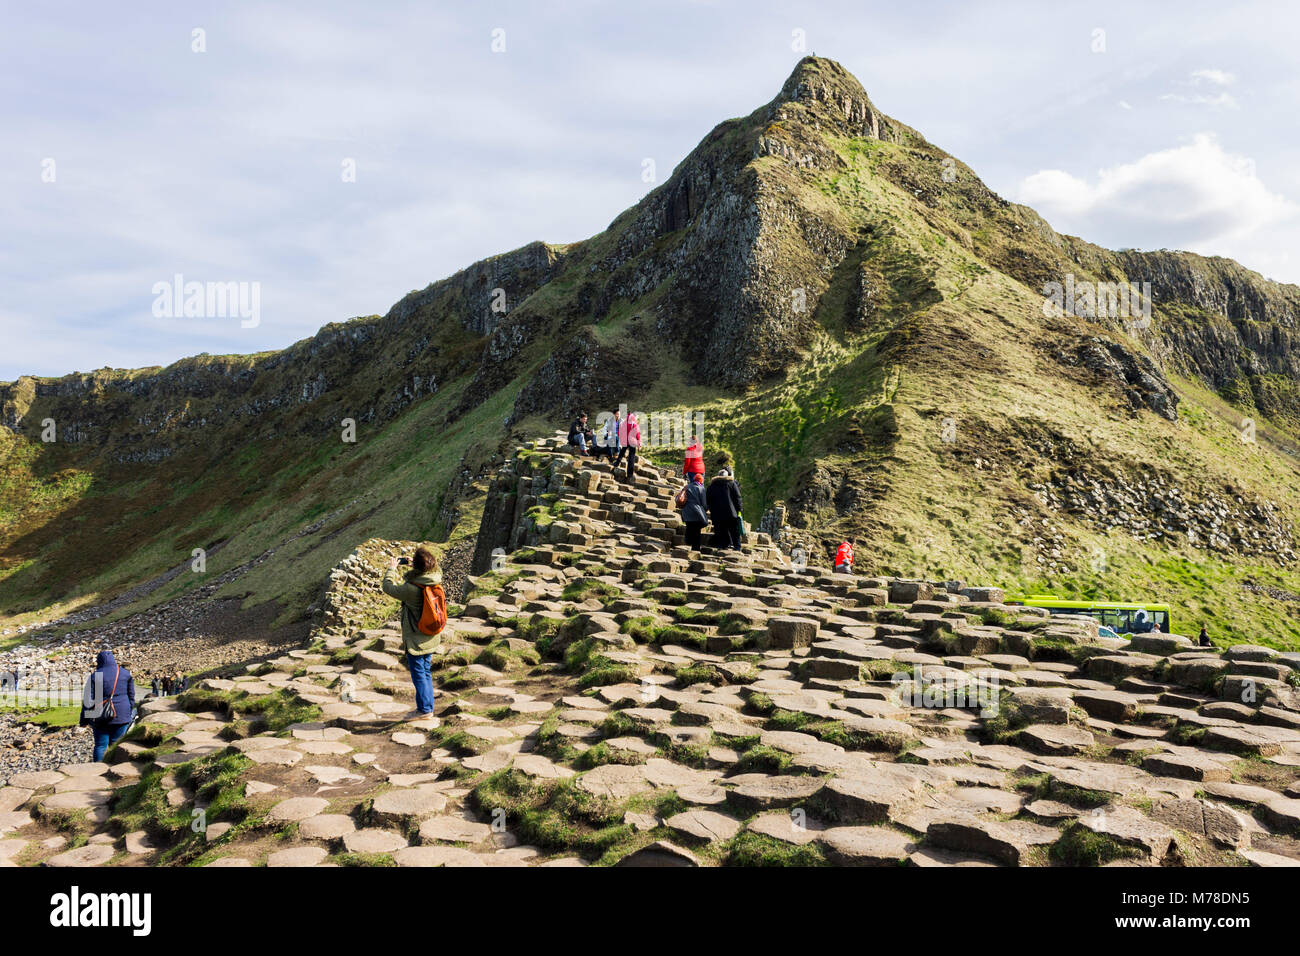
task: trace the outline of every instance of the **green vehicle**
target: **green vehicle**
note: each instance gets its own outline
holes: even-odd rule
[[[1102,601],[1078,601],[1064,600],[1054,595],[1037,594],[1021,599],[1007,599],[1005,604],[1045,608],[1052,614],[1085,614],[1098,620],[1103,627],[1108,628],[1120,636],[1158,631],[1167,634],[1171,633],[1170,607],[1166,604],[1154,604]]]

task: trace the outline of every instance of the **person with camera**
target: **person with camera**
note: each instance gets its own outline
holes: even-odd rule
[[[429,548],[418,547],[411,558],[393,558],[382,582],[384,592],[402,602],[400,615],[405,658],[415,691],[416,709],[405,716],[409,720],[430,718],[434,710],[434,690],[431,671],[431,655],[440,645],[447,618],[446,600],[437,558]],[[410,569],[397,581],[394,576],[399,566],[410,564]]]

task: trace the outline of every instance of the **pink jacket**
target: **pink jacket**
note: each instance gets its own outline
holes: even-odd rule
[[[620,426],[619,431],[620,445],[624,447],[630,446],[637,448],[641,448],[641,434],[636,416],[630,413]]]

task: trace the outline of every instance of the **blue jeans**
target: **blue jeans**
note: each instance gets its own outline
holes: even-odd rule
[[[104,726],[94,725],[92,727],[94,738],[93,762],[98,762],[102,760],[109,746],[116,742],[124,736],[130,725],[128,722],[120,724]]]
[[[414,655],[408,652],[405,656],[416,694],[416,709],[422,713],[427,714],[432,713],[434,709],[434,689],[431,674],[431,654],[421,655]]]

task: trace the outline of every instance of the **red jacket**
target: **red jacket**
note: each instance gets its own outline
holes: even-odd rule
[[[705,468],[701,444],[698,442],[689,446],[686,450],[684,469],[684,473],[692,473],[705,474]]]
[[[836,552],[835,561],[835,566],[844,565],[852,566],[854,554],[852,545],[845,541],[839,547]]]

